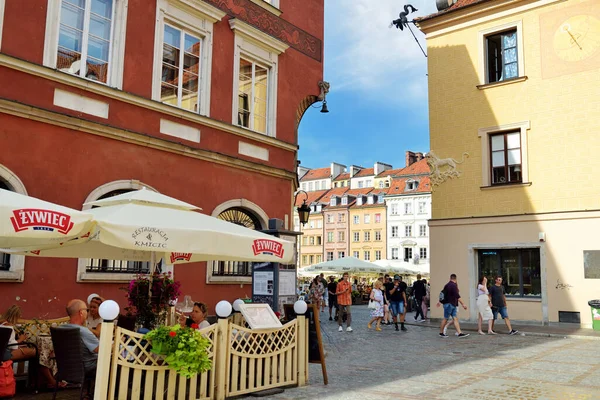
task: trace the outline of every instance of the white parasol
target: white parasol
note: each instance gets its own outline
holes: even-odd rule
[[[350,256],[329,261],[324,262],[307,267],[299,271],[303,276],[311,273],[315,274],[324,273],[340,274],[347,272],[352,274],[369,273],[385,273],[389,271],[385,268],[376,264],[361,260]]]
[[[8,190],[0,189],[0,248],[43,248],[49,246],[55,246],[86,234],[93,228],[92,215],[88,213],[80,211],[28,196],[19,194]]]
[[[145,190],[140,190],[85,204],[98,207],[88,210],[96,225],[96,233],[85,243],[64,245],[51,249],[45,249],[24,253],[28,255],[51,257],[73,257],[110,259],[136,261],[153,261],[163,258],[166,264],[172,264],[211,260],[234,261],[274,262],[293,263],[294,251],[294,243],[287,241],[194,211],[197,207],[164,195]]]

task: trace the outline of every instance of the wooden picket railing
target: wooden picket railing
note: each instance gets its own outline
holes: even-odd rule
[[[252,330],[245,326],[245,322],[236,315],[227,319],[219,319],[217,323],[200,331],[211,343],[208,350],[212,363],[212,369],[189,379],[179,375],[170,369],[162,357],[151,353],[150,344],[143,335],[117,327],[113,337],[114,327],[113,323],[103,323],[100,340],[94,399],[99,400],[117,399],[121,400],[160,399],[223,399],[277,387],[305,385],[308,377],[308,344],[307,323],[303,315],[279,328],[264,330]]]

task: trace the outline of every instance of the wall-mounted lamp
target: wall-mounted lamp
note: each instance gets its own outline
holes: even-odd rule
[[[306,201],[308,198],[308,196],[306,192],[302,190],[298,190],[295,195],[294,202],[295,204],[298,194],[302,193],[306,196],[305,197],[301,206],[297,207],[297,211],[299,216],[299,220],[300,222],[303,226],[308,222],[311,210],[309,206],[307,205]]]
[[[320,81],[319,80],[318,85],[320,89],[320,93],[318,97],[319,100],[322,101],[322,107],[320,112],[323,113],[327,113],[329,112],[327,106],[326,96],[329,91],[330,85],[328,82],[324,81]]]

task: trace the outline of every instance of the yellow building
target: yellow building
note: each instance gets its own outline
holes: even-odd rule
[[[349,206],[350,215],[349,222],[349,244],[350,250],[349,255],[366,261],[386,260],[386,206],[384,201],[384,197],[387,189],[370,189],[356,189],[348,191],[347,194],[354,197],[354,201]]]
[[[451,273],[457,273],[461,294],[470,311],[460,312],[461,318],[476,320],[475,288],[479,276],[503,275],[509,315],[512,320],[581,322],[584,326],[592,324],[588,300],[599,298],[600,258],[600,183],[594,178],[600,167],[600,0],[489,0],[485,1],[459,0],[442,12],[417,20],[427,39],[432,180],[433,188],[430,230],[432,299],[436,297]],[[441,316],[441,308],[431,307],[434,318]]]

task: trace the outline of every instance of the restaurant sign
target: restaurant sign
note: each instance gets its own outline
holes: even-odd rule
[[[168,237],[166,233],[162,230],[157,228],[149,227],[142,227],[137,229],[132,233],[132,237],[134,241],[134,245],[138,247],[150,248],[155,249],[163,249],[167,247]]]
[[[73,228],[74,224],[71,220],[70,216],[66,214],[50,210],[38,209],[20,209],[16,210],[13,210],[13,217],[10,217],[11,222],[16,233],[30,228],[35,231],[52,231],[56,230],[62,234],[66,234]]]

